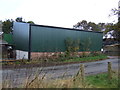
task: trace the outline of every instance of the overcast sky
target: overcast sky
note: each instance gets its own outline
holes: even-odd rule
[[[113,16],[114,17],[108,17],[111,12],[111,9],[114,8],[118,8],[118,1],[120,0],[0,0],[0,20],[5,21],[3,20],[10,19],[14,19],[18,17],[22,17],[26,21],[30,21],[30,20],[35,22],[36,24],[45,25],[55,26],[72,28],[74,24],[75,24],[80,21],[83,20],[91,21],[97,23],[101,22],[108,23],[108,22],[110,23],[114,21],[114,19],[116,23],[117,21],[117,17]]]

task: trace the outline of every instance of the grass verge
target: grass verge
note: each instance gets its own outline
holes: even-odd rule
[[[118,81],[120,80],[118,77],[118,73],[114,72],[113,75],[112,79],[108,79],[108,74],[106,73],[96,75],[88,76],[86,78],[87,83],[91,85],[92,85],[93,88],[118,88],[118,83],[119,85]]]
[[[83,62],[87,61],[87,62],[99,60],[107,59],[108,57],[105,55],[99,55],[97,56],[92,56],[80,58],[76,58],[64,60],[63,62]]]
[[[7,62],[9,61],[6,62],[4,62],[0,63],[4,66],[2,67],[5,68],[10,67],[8,68],[17,66],[20,67],[26,67],[31,65],[31,67],[33,67],[40,66],[38,67],[43,66],[47,66],[58,65],[67,64],[81,62],[79,63],[86,62],[92,62],[102,60],[109,58],[105,55],[100,54],[100,55],[93,56],[79,57],[75,57],[67,58],[69,57],[64,58],[60,59],[62,58],[57,59],[53,59],[41,60],[33,60],[29,61],[25,60],[18,60],[11,62]]]

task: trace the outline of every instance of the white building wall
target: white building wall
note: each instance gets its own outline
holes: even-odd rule
[[[28,59],[28,52],[19,50],[16,50],[16,57],[17,61],[19,59]]]

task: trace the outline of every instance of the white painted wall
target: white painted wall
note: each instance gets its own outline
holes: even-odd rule
[[[16,50],[16,57],[17,61],[19,59],[28,59],[28,52],[19,50]]]

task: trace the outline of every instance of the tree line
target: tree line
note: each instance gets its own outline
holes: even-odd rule
[[[7,19],[7,20],[2,22],[2,29],[3,33],[6,33],[7,34],[12,32],[13,31],[12,27],[13,29],[13,24],[14,20],[13,19]],[[23,18],[21,17],[17,17],[15,20],[17,22],[27,23],[36,24],[32,21],[23,21]]]
[[[119,37],[120,29],[119,31],[120,28],[118,27],[120,23],[119,22],[115,24],[111,23],[99,23],[97,24],[93,22],[88,22],[85,20],[83,20],[77,23],[78,24],[73,25],[73,28],[83,30],[92,31],[103,32],[103,36],[109,32],[112,31],[114,32],[110,34],[112,35],[110,36],[114,36],[112,37],[119,39]]]
[[[111,33],[111,37],[112,36],[117,40],[118,40],[119,43],[120,41],[120,37],[119,39],[120,35],[120,19],[117,20],[119,21],[115,24],[111,23],[99,23],[97,24],[93,22],[88,22],[85,20],[83,20],[74,25],[73,24],[73,28],[83,30],[92,31],[103,32],[103,36],[106,36],[104,35],[111,31],[113,31],[113,33]],[[2,29],[3,33],[6,33],[7,34],[12,32],[14,30],[12,29],[14,20],[13,19],[9,19],[7,20],[2,22]],[[20,22],[27,23],[36,24],[32,21],[23,21],[23,18],[21,17],[19,17],[15,19],[16,22]],[[118,13],[119,12],[115,11],[117,9],[113,10],[113,11],[115,14],[116,16]]]
[[[112,23],[99,23],[97,24],[93,22],[88,22],[85,20],[83,20],[74,25],[73,24],[73,28],[78,29],[92,31],[96,31],[103,32],[103,36],[105,36],[108,32],[112,31],[112,33],[110,33],[113,38],[114,36],[114,40],[115,38],[118,42],[119,44],[120,42],[120,11],[117,9],[112,9],[112,15],[117,15],[118,17],[118,22],[114,24]],[[109,16],[111,16],[110,14]]]

